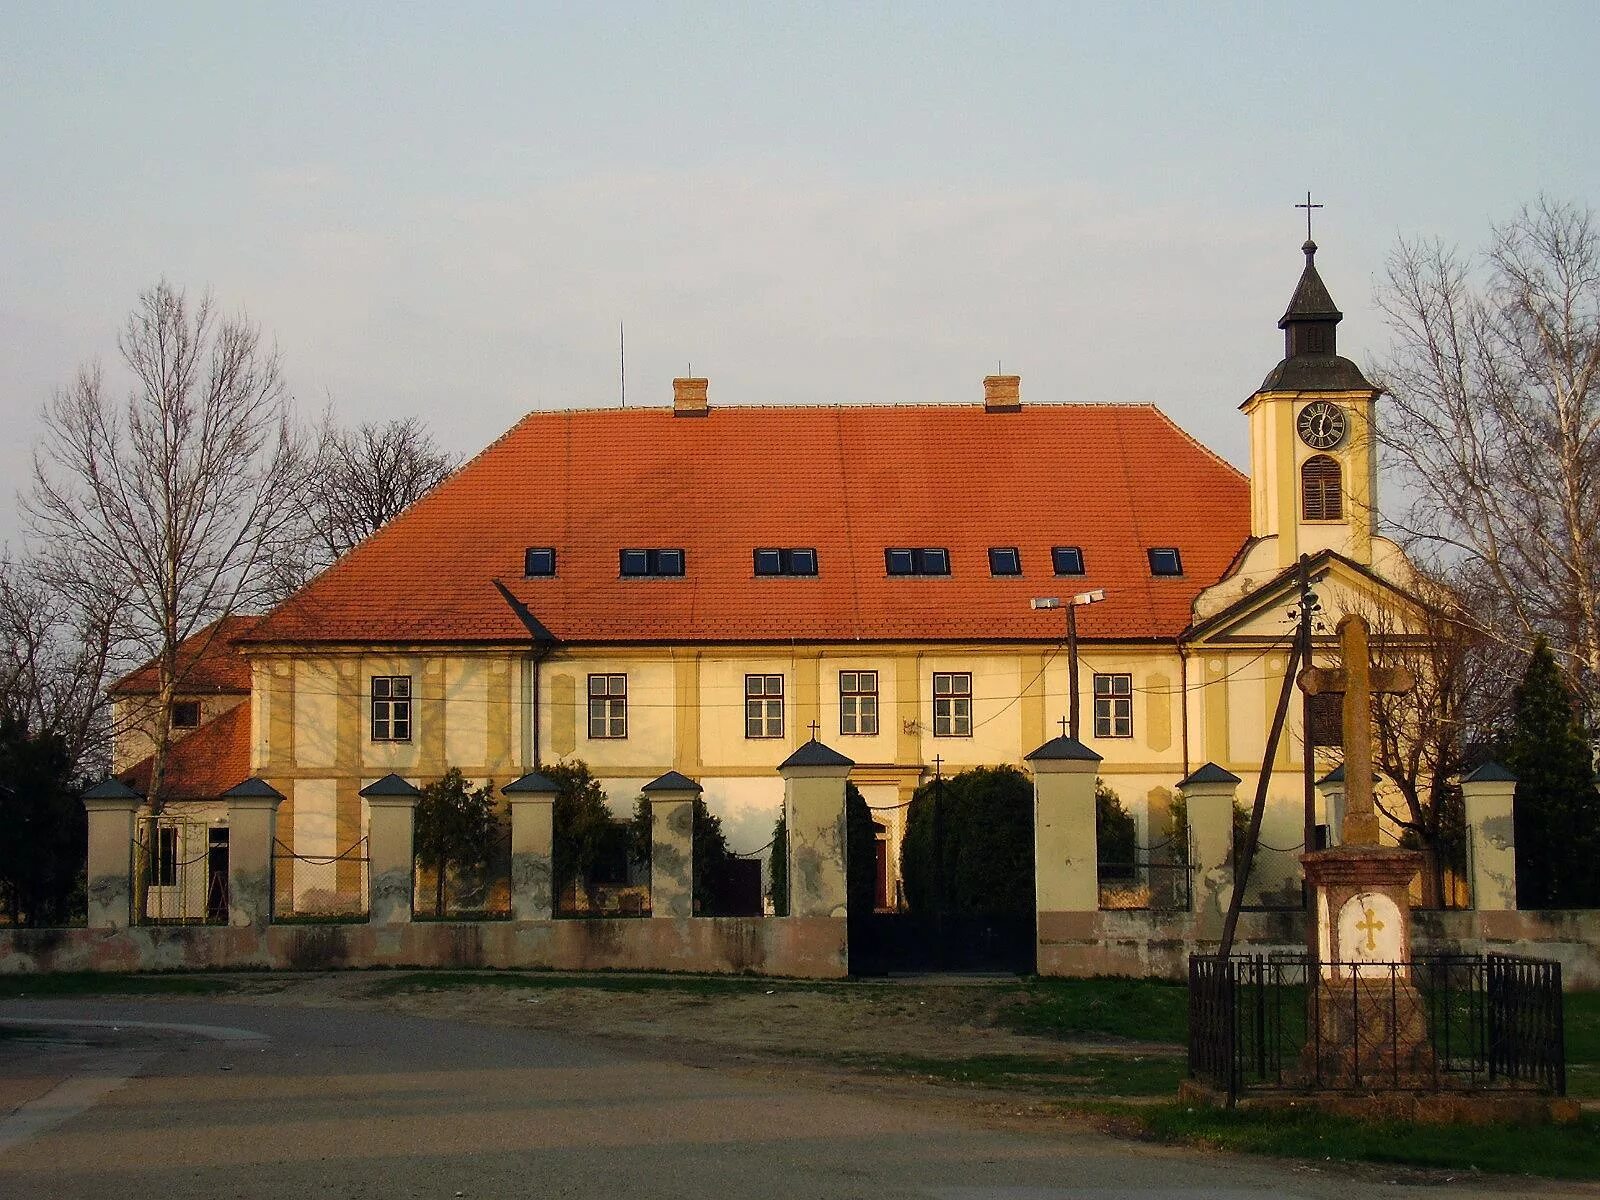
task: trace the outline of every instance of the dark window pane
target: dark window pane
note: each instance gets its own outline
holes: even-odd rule
[[[525,552],[525,576],[550,576],[555,574],[555,549],[546,547],[544,548],[528,548]]]
[[[644,550],[621,550],[620,555],[620,570],[622,575],[629,576],[638,576],[647,574],[649,570],[649,553]]]
[[[935,548],[927,548],[918,552],[918,567],[919,573],[930,575],[945,575],[949,573],[948,553],[945,549]]]
[[[1002,548],[989,548],[989,560],[991,573],[996,576],[1021,574],[1020,559],[1019,551],[1015,548]]]
[[[1084,562],[1081,548],[1074,546],[1060,546],[1052,548],[1052,564],[1055,575],[1084,575]]]
[[[780,551],[775,549],[759,549],[754,552],[755,574],[760,575],[776,575],[782,573],[782,556]]]
[[[887,549],[885,552],[887,573],[891,575],[908,575],[912,573],[914,568],[914,553],[908,549]]]
[[[1162,547],[1148,550],[1148,556],[1151,573],[1155,575],[1175,576],[1182,574],[1181,560],[1178,548]]]
[[[373,677],[371,681],[372,691],[373,698],[387,698],[390,693],[390,679],[387,677]]]
[[[171,724],[176,728],[196,728],[200,723],[200,706],[198,701],[178,701],[173,704],[171,712]]]
[[[790,571],[796,575],[817,575],[817,555],[815,549],[807,548],[798,548],[791,551],[791,558]]]
[[[664,549],[657,552],[657,560],[655,573],[665,576],[680,576],[684,574],[684,552],[680,549]]]

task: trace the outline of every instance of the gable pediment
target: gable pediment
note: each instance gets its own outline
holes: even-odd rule
[[[1298,569],[1290,568],[1265,577],[1240,570],[1211,588],[1196,603],[1197,619],[1182,639],[1191,644],[1275,641],[1293,631],[1289,612],[1297,603]],[[1308,566],[1318,603],[1319,636],[1329,637],[1342,616],[1352,612],[1389,622],[1392,629],[1425,629],[1425,605],[1400,583],[1328,550],[1310,558]]]

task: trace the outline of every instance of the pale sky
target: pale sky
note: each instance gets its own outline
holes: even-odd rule
[[[708,374],[712,403],[979,401],[982,377],[1002,361],[1032,401],[1152,401],[1237,464],[1244,460],[1245,425],[1235,408],[1280,356],[1277,320],[1298,276],[1305,190],[1317,193],[1319,266],[1345,314],[1341,348],[1365,363],[1385,342],[1370,296],[1396,234],[1438,235],[1469,245],[1539,192],[1588,204],[1600,193],[1594,141],[1600,6],[1585,4],[952,5],[21,4],[0,7],[0,397],[9,435],[0,444],[0,539],[12,540],[40,403],[86,359],[115,360],[115,332],[140,290],[162,277],[251,314],[279,344],[293,389],[309,414],[331,399],[346,421],[419,413],[451,449],[474,452],[528,410],[618,402],[618,322],[626,322],[629,404],[666,404],[673,374]]]

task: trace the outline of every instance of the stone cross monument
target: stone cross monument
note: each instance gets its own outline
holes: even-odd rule
[[[1366,621],[1351,614],[1343,618],[1337,627],[1343,665],[1338,669],[1307,667],[1299,674],[1299,687],[1309,695],[1335,695],[1340,697],[1344,754],[1346,808],[1341,836],[1343,845],[1378,845],[1378,824],[1373,792],[1372,719],[1371,697],[1376,694],[1405,694],[1412,690],[1415,681],[1405,667],[1381,668],[1371,665]]]
[[[1411,981],[1409,885],[1423,858],[1415,851],[1379,845],[1377,814],[1373,796],[1372,695],[1409,693],[1415,682],[1404,668],[1378,668],[1371,665],[1366,621],[1348,614],[1337,625],[1342,663],[1338,669],[1307,667],[1297,681],[1306,694],[1341,696],[1346,808],[1340,846],[1300,856],[1314,901],[1314,925],[1309,941],[1316,986],[1307,988],[1318,1028],[1319,1061],[1303,1064],[1322,1082],[1332,1084],[1382,1073],[1396,1078],[1429,1071],[1429,1045],[1422,1007]]]

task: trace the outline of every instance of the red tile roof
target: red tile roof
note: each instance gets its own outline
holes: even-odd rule
[[[164,798],[169,800],[214,799],[249,776],[250,756],[251,704],[247,701],[236,706],[173,743],[166,764]],[[148,757],[121,774],[122,780],[140,792],[147,792],[154,760]]]
[[[181,695],[226,693],[249,694],[251,687],[251,676],[248,662],[239,652],[236,643],[251,631],[262,618],[256,615],[234,615],[219,620],[191,635],[180,644],[178,654],[179,671],[183,673],[178,691]],[[157,662],[153,659],[111,685],[111,695],[155,694],[158,689]]]
[[[1029,598],[1105,587],[1108,599],[1081,612],[1080,633],[1089,638],[1172,638],[1188,625],[1193,596],[1220,577],[1250,531],[1245,478],[1150,405],[1034,405],[1006,415],[966,406],[714,407],[706,417],[678,417],[663,409],[535,412],[266,618],[247,640],[300,642],[529,642],[531,633],[511,602],[558,641],[585,643],[1028,639],[1059,640],[1062,615],[1029,610]],[[625,547],[682,547],[687,575],[672,579],[619,578],[618,550]],[[754,577],[751,552],[758,546],[815,546],[820,570],[816,578]],[[950,548],[950,577],[886,577],[884,549],[893,546]],[[1050,570],[1052,545],[1082,546],[1088,574],[1059,580]],[[1152,545],[1181,548],[1184,576],[1152,579],[1145,553]],[[523,550],[531,545],[557,548],[557,577],[523,579]],[[986,556],[990,546],[1020,547],[1023,576],[991,578]]]

